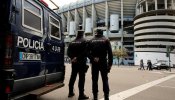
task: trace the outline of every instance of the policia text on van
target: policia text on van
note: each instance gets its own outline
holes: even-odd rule
[[[64,64],[64,42],[62,37],[61,22],[61,18],[54,12],[47,7],[43,0],[0,0],[0,11],[1,15],[0,22],[0,98],[3,100],[16,99],[20,97],[30,96],[31,97],[37,97],[37,96],[60,87],[64,86],[63,82],[64,80],[65,69]],[[48,87],[46,86],[49,84],[53,84]]]

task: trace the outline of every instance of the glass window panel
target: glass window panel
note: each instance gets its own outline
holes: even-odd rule
[[[50,16],[50,21],[55,24],[59,26],[59,22],[53,18],[51,17]]]
[[[41,31],[41,18],[37,16],[26,10],[24,10],[24,24],[31,27]],[[32,20],[31,21],[31,19],[32,19]]]
[[[155,10],[155,1],[153,0],[147,0],[148,6],[148,11]]]
[[[173,0],[167,0],[167,7],[168,9],[172,9],[173,8],[172,1]]]
[[[41,13],[40,9],[35,6],[29,2],[25,0],[24,1],[24,5],[25,9],[28,9],[39,15],[41,15]]]
[[[146,12],[146,3],[144,2],[140,5],[142,5],[142,11],[145,12]]]
[[[51,35],[52,35],[59,38],[60,37],[59,34],[59,28],[51,24]]]
[[[160,9],[165,9],[165,1],[163,0],[157,0],[157,8]]]

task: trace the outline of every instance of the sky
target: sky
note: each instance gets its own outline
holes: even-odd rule
[[[52,1],[56,3],[54,4],[56,4],[60,7],[64,5],[68,4],[72,2],[76,2],[78,0],[52,0]],[[50,0],[44,0],[49,6],[51,9],[57,8],[50,2]]]

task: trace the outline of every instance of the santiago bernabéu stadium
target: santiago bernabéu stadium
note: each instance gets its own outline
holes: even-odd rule
[[[126,65],[139,65],[141,59],[143,59],[145,65],[147,60],[151,60],[153,64],[161,60],[166,62],[172,66],[175,64],[175,5],[175,0],[78,0],[78,1],[62,6],[57,12],[61,15],[62,19],[63,26],[63,30],[65,37],[65,41],[66,45],[75,38],[77,30],[85,30],[85,37],[90,40],[94,35],[94,30],[99,29],[104,29],[104,34],[111,42],[113,50],[121,47],[126,48],[128,56],[124,58],[120,59],[119,63],[122,63]],[[113,64],[117,64],[119,59],[115,58]],[[169,57],[167,52],[171,52]]]

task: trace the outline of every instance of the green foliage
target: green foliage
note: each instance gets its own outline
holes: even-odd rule
[[[113,50],[113,56],[119,59],[120,58],[124,58],[128,56],[127,51],[125,48],[121,48]]]
[[[113,56],[117,58],[118,60],[118,68],[119,66],[119,60],[120,58],[124,58],[128,56],[127,51],[125,48],[121,48],[121,47],[117,49],[114,49],[113,52]]]

